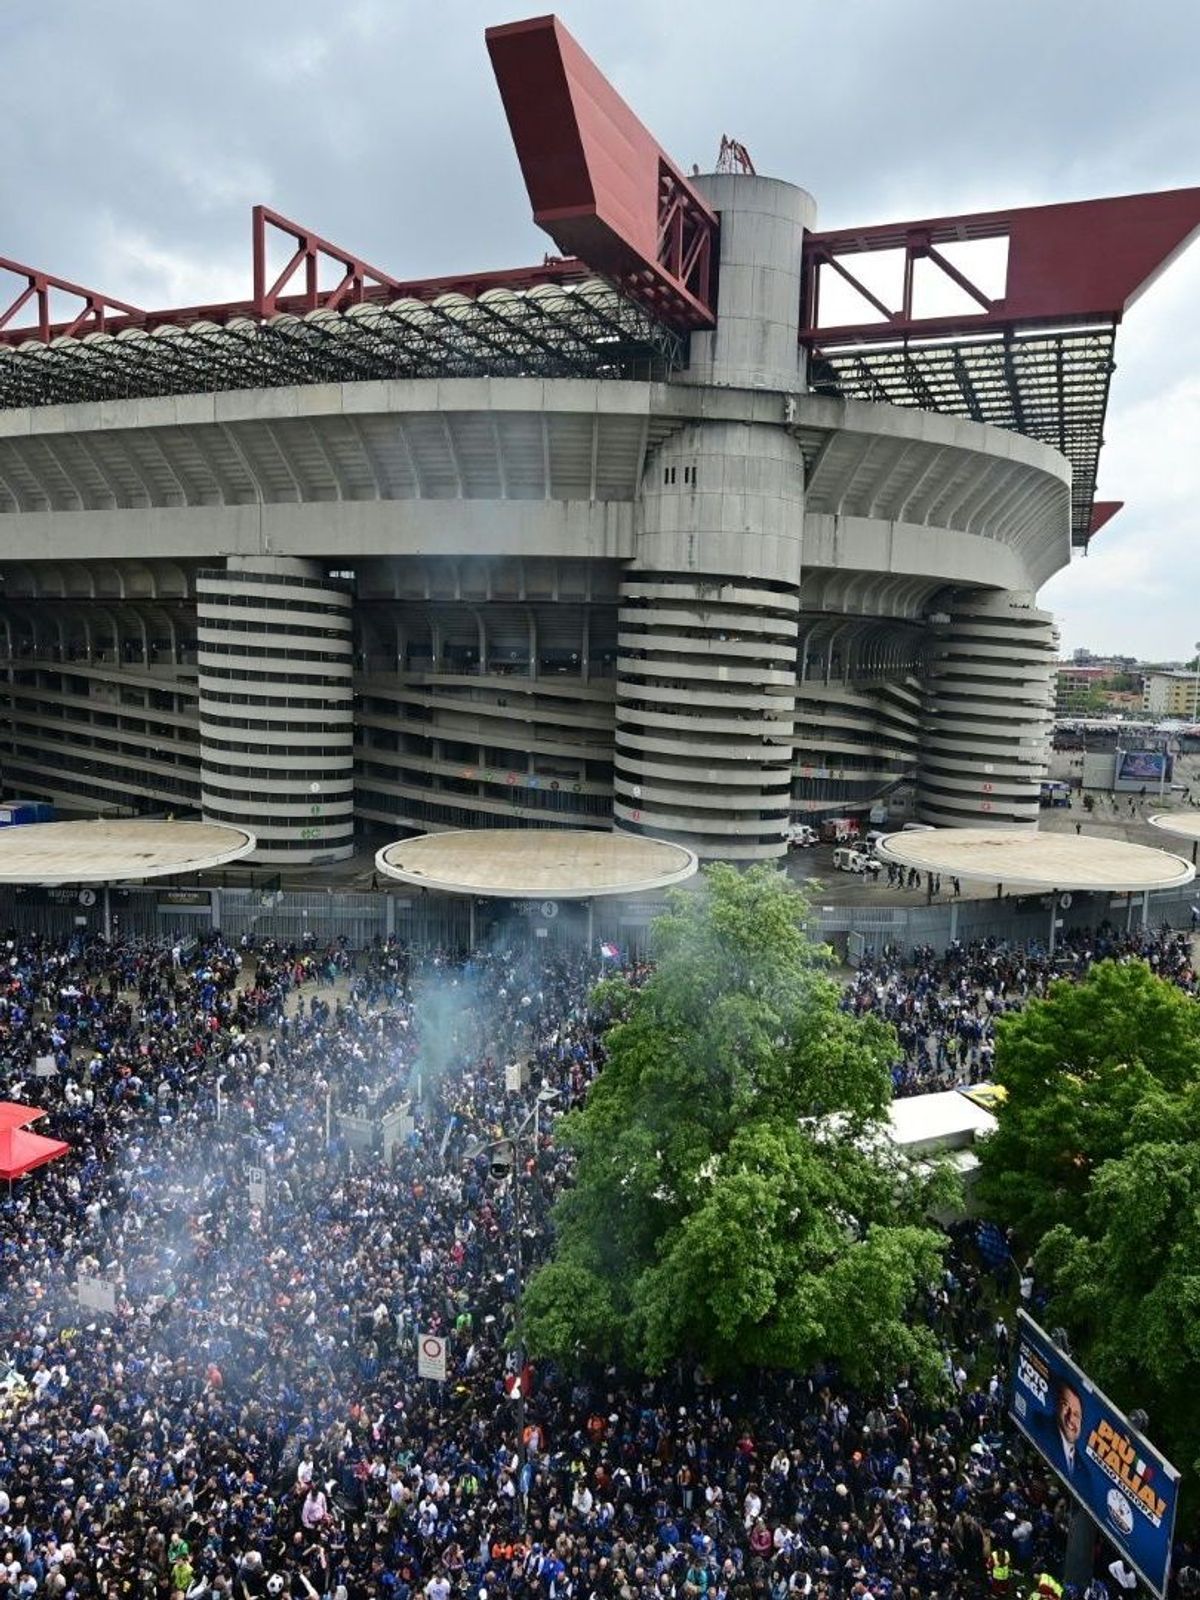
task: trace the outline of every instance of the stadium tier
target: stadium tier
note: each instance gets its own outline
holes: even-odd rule
[[[4,789],[84,812],[195,812],[253,830],[259,861],[296,865],[350,855],[357,829],[385,834],[489,825],[627,830],[680,842],[707,859],[778,857],[796,817],[865,809],[912,782],[920,818],[937,824],[1033,826],[1052,725],[1056,630],[1035,594],[1113,512],[1094,498],[1116,330],[1127,306],[1200,225],[1200,189],[820,233],[809,194],[748,168],[685,178],[558,22],[544,18],[490,30],[487,43],[535,217],[563,253],[535,267],[425,283],[401,282],[289,220],[256,207],[253,296],[241,303],[150,312],[9,261],[24,289],[0,317],[0,754]],[[281,238],[286,260],[272,281],[267,257]]]

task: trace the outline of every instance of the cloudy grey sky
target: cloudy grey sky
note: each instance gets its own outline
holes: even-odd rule
[[[204,0],[3,0],[6,156],[0,167],[0,252],[152,308],[249,294],[249,207],[261,200],[403,277],[536,262],[551,244],[534,228],[481,36],[486,25],[537,12],[503,0],[447,0],[439,7],[402,0]],[[678,162],[710,169],[723,130],[747,143],[759,171],[801,183],[816,195],[824,227],[1200,184],[1200,5],[1188,0],[828,0],[561,0],[564,20]],[[1065,649],[1083,645],[1162,658],[1190,655],[1200,629],[1200,241],[1131,311],[1121,331],[1099,493],[1128,504],[1092,548],[1042,592],[1061,618]]]

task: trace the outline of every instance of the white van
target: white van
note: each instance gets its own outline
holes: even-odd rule
[[[787,841],[789,848],[804,849],[815,847],[820,842],[817,830],[807,824],[797,822],[789,827],[787,835]]]
[[[858,874],[877,873],[880,869],[880,863],[857,848],[849,847],[837,847],[833,853],[833,862],[835,869]]]

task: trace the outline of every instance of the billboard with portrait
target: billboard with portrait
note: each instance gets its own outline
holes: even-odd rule
[[[1170,756],[1162,750],[1129,749],[1116,752],[1114,787],[1126,791],[1148,787],[1156,787],[1171,780]]]
[[[1166,1591],[1178,1486],[1178,1473],[1031,1318],[1019,1312],[1010,1408],[1014,1422],[1104,1534],[1157,1595]]]

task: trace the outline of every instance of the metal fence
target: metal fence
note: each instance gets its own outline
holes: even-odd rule
[[[820,908],[815,915],[811,929],[845,955],[850,949],[849,934],[861,935],[862,945],[855,941],[854,949],[870,950],[891,943],[906,949],[925,943],[942,949],[955,938],[964,943],[991,938],[1013,943],[1046,945],[1049,935],[1050,897],[1028,896],[1012,899],[984,899],[889,907],[868,906]],[[1059,908],[1060,935],[1095,928],[1106,921],[1117,927],[1140,926],[1143,914],[1142,897],[1103,893],[1075,895],[1069,908]],[[1165,923],[1177,929],[1189,929],[1197,892],[1186,888],[1149,895],[1147,924],[1156,930]]]
[[[665,908],[665,900],[598,900],[590,914],[585,902],[497,902],[420,893],[313,891],[264,891],[246,888],[191,889],[138,886],[111,890],[110,908],[113,937],[132,940],[189,940],[215,925],[235,942],[244,935],[323,947],[340,939],[357,949],[393,935],[416,949],[464,950],[476,944],[501,943],[550,949],[608,940],[625,954],[644,955],[652,919]],[[846,955],[849,934],[864,951],[888,944],[945,946],[954,936],[964,942],[992,937],[1012,942],[1045,943],[1049,933],[1049,899],[1030,896],[1013,899],[987,899],[891,906],[828,906],[815,908],[811,930]],[[54,937],[103,931],[103,889],[0,889],[0,927]],[[1063,933],[1108,923],[1138,926],[1144,917],[1141,896],[1077,895],[1060,912]],[[1150,896],[1149,925],[1189,928],[1196,892],[1187,889]]]

